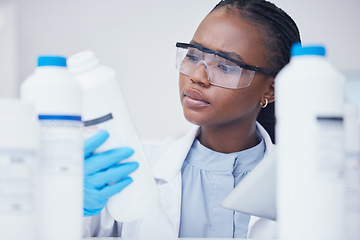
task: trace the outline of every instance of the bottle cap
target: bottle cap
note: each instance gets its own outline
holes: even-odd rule
[[[96,57],[93,51],[89,50],[88,50],[81,52],[69,57],[67,61],[69,72],[72,74],[80,74],[84,72],[88,71],[98,66],[99,65],[99,61]]]
[[[314,45],[302,46],[301,43],[297,43],[293,45],[291,49],[291,56],[310,55],[325,56],[325,47],[320,45]]]
[[[66,59],[65,57],[57,56],[39,56],[38,59],[38,66],[51,66],[66,67]]]

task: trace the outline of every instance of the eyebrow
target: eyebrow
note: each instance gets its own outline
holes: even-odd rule
[[[217,51],[229,57],[236,58],[243,62],[244,62],[244,59],[238,54],[233,52],[221,51]],[[195,45],[199,46],[204,47],[203,45],[193,40],[190,43],[194,45]]]

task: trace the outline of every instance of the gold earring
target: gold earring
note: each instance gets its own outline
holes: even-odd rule
[[[261,108],[266,108],[267,104],[268,106],[268,101],[265,97],[264,100],[265,98],[265,103],[264,105],[261,101],[260,104]]]

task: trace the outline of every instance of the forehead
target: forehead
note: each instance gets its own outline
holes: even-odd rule
[[[236,53],[241,56],[244,61],[248,64],[264,66],[266,64],[264,54],[266,49],[264,44],[263,37],[259,28],[257,25],[244,18],[237,12],[229,14],[223,10],[216,10],[208,15],[201,23],[193,36],[193,40],[208,48],[218,51],[223,51]]]

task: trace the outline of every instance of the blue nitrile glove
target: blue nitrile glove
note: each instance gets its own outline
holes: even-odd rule
[[[84,216],[91,216],[98,215],[105,206],[109,198],[119,192],[127,186],[133,181],[128,175],[139,167],[137,162],[118,164],[121,161],[130,157],[135,152],[130,148],[126,147],[114,149],[100,153],[92,154],[99,146],[105,142],[109,135],[106,131],[101,131],[84,142]]]

